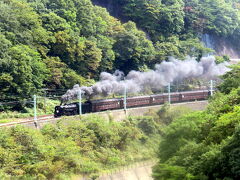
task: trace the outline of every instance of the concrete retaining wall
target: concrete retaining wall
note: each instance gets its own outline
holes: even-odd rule
[[[151,178],[152,172],[152,168],[154,164],[152,163],[148,163],[144,164],[145,163],[138,165],[134,167],[129,168],[127,167],[119,171],[114,173],[101,176],[98,178],[96,179],[99,180],[153,180],[152,176]]]
[[[152,175],[152,167],[157,163],[153,162],[140,162],[127,167],[123,167],[111,172],[112,173],[106,173],[97,178],[96,180],[153,180]],[[72,179],[75,180],[92,180],[91,178],[87,177],[77,176],[73,176]]]

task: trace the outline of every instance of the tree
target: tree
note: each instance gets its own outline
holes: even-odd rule
[[[218,87],[218,89],[222,92],[226,94],[230,93],[234,88],[238,88],[240,85],[240,65],[239,64],[231,66],[232,70],[223,75],[222,78],[224,80]]]
[[[174,57],[178,57],[180,56],[179,47],[179,39],[176,37],[171,37],[162,42],[157,41],[155,45],[156,52],[155,63],[160,63],[165,60],[169,60],[167,59],[171,56]]]
[[[125,29],[124,31],[116,35],[116,42],[114,45],[114,50],[116,53],[116,68],[123,70],[125,72],[127,72],[131,70],[137,70],[141,67],[145,65],[149,65],[153,64],[151,63],[155,54],[155,50],[153,45],[152,42],[147,39],[146,38],[144,33],[136,29],[136,25],[132,22],[129,22],[124,25]]]
[[[69,67],[58,58],[56,57],[50,57],[45,60],[44,61],[47,66],[47,68],[49,71],[48,76],[46,80],[46,85],[49,86],[47,87],[52,89],[65,88],[72,88],[75,84],[84,85],[85,83],[85,79],[79,75],[74,71],[73,70],[68,68]]]
[[[1,83],[1,93],[5,95],[0,98],[7,96],[16,98],[18,97],[22,98],[26,98],[31,96],[39,91],[43,87],[43,83],[46,77],[45,72],[46,74],[46,66],[42,61],[39,53],[35,50],[27,46],[23,45],[12,46],[8,51],[8,53],[11,58],[8,63],[4,63],[0,65]]]
[[[43,23],[43,27],[47,30],[54,33],[54,32],[63,31],[70,29],[71,29],[71,27],[67,22],[66,20],[60,17],[54,13],[52,12],[48,13],[45,13],[41,15],[41,18]]]
[[[155,167],[153,173],[155,179],[163,178],[168,179],[238,179],[240,176],[238,164],[239,164],[239,137],[240,91],[239,87],[236,89],[232,88],[228,94],[216,93],[210,102],[207,109],[203,112],[191,113],[178,119],[174,119],[171,123],[162,130],[163,134],[158,154],[160,159],[159,163]],[[238,79],[238,76],[232,76],[231,80]],[[229,81],[228,77],[225,81]]]
[[[131,20],[137,23],[137,25],[145,30],[151,37],[155,43],[158,39],[159,41],[159,36],[162,35],[166,37],[170,36],[173,34],[178,33],[182,30],[184,22],[183,3],[181,0],[169,1],[165,1],[153,0],[149,1],[145,0],[126,0],[124,1],[123,2],[123,15],[127,17]]]
[[[50,52],[49,51],[49,55],[55,56],[59,56],[69,67],[75,70],[75,71],[83,76],[88,77],[93,77],[99,66],[99,64],[101,60],[102,54],[101,56],[101,51],[97,46],[95,42],[88,40],[84,38],[79,38],[74,32],[70,33],[67,32],[69,31],[60,31],[55,34],[56,41],[53,45],[52,43],[52,48]]]
[[[33,10],[28,4],[21,1],[12,0],[8,0],[8,4],[3,1],[0,2],[0,10],[1,8],[0,15],[1,19],[0,26],[6,37],[9,40],[14,44],[22,43],[23,44],[34,44],[38,43],[40,45],[48,43],[48,34],[46,30],[41,26],[41,21],[37,13],[33,11]]]
[[[99,74],[104,71],[112,71],[115,59],[115,54],[113,50],[113,46],[114,42],[113,39],[106,37],[107,36],[98,35],[97,38],[97,46],[100,50],[101,48],[102,56],[100,65],[98,69]]]
[[[8,50],[12,45],[11,41],[10,41],[7,39],[6,38],[3,34],[0,34],[0,64],[1,64],[3,60],[4,62],[4,58],[5,60],[8,59],[8,54],[6,53]]]
[[[186,25],[189,29],[193,29],[198,32],[211,33],[213,33],[222,36],[228,36],[232,34],[238,26],[240,22],[239,15],[237,11],[237,10],[232,7],[232,3],[224,0],[202,0],[204,1],[196,0],[186,0],[185,3],[186,3],[185,7],[186,17],[185,19]]]

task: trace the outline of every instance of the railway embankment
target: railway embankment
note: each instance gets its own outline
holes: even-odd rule
[[[142,116],[147,113],[151,111],[156,111],[160,109],[163,105],[156,105],[154,106],[150,106],[140,107],[128,109],[127,109],[126,113],[123,109],[117,110],[100,112],[94,113],[89,113],[101,116],[105,119],[111,121],[121,121],[125,119],[130,116]],[[188,102],[171,104],[171,106],[176,107],[185,107],[191,110],[203,110],[207,107],[208,101],[194,101],[192,102]],[[43,117],[37,119],[38,128],[40,128],[49,123],[55,123],[60,119],[64,120],[64,119],[68,120],[70,118],[55,118],[52,116],[48,116],[50,117],[42,118]],[[3,124],[2,123],[1,127],[11,126],[15,126],[16,125],[21,124],[28,127],[36,128],[34,120],[28,120],[21,122],[15,122]],[[87,116],[90,114],[85,114],[82,116]]]
[[[121,121],[127,118],[125,117],[128,116],[142,116],[150,111],[156,111],[160,109],[163,105],[158,105],[154,106],[148,106],[135,108],[127,109],[127,111],[121,110],[108,111],[95,113],[93,114],[97,114],[104,117],[105,119],[117,121]],[[208,103],[208,101],[194,101],[192,102],[188,102],[171,104],[171,106],[177,107],[182,106],[180,107],[185,107],[191,110],[204,110],[206,107]]]

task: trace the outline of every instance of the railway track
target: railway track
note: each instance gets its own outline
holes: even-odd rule
[[[7,123],[0,124],[0,128],[3,127],[9,127],[18,125],[22,124],[26,125],[24,124],[31,124],[31,125],[35,123],[34,118],[32,117],[30,118],[26,118],[19,121],[15,121]],[[41,123],[55,120],[60,119],[58,118],[54,118],[54,115],[41,115],[43,116],[38,116],[37,121],[37,123]]]
[[[19,125],[25,125],[35,127],[40,127],[44,124],[48,122],[55,121],[60,119],[62,118],[55,118],[53,114],[51,115],[46,115],[38,116],[37,119],[37,126],[36,125],[33,117],[21,119],[20,120],[7,123],[4,123],[0,124],[0,128],[3,127],[9,127]],[[158,106],[160,105],[156,105],[152,106],[148,106],[133,108],[128,108],[131,109],[137,109],[147,107],[153,107]],[[119,109],[117,110],[113,110],[117,112],[120,110],[121,111],[124,109]],[[178,105],[182,103],[180,103],[175,103],[172,105]],[[104,113],[107,111],[103,111],[101,112],[96,112],[99,113]],[[199,102],[206,102],[204,101],[196,101]],[[184,104],[187,103],[189,103],[190,102],[184,102]],[[192,101],[190,101],[191,104]]]

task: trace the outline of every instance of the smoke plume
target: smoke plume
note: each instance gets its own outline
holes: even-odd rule
[[[134,93],[143,92],[147,89],[159,89],[169,84],[178,80],[179,81],[189,78],[202,78],[207,80],[214,79],[219,76],[225,74],[229,69],[227,67],[227,63],[216,64],[213,56],[209,57],[203,57],[199,62],[194,59],[190,57],[183,61],[172,58],[169,59],[169,61],[165,61],[160,64],[156,64],[154,70],[146,71],[148,72],[130,71],[125,77],[123,72],[117,70],[114,74],[103,72],[100,75],[100,81],[90,87],[74,85],[73,89],[67,91],[62,97],[62,101],[65,102],[71,100],[76,99],[78,95],[80,89],[85,96],[90,97],[101,95],[106,96],[112,94],[123,94],[125,86],[128,93]]]

